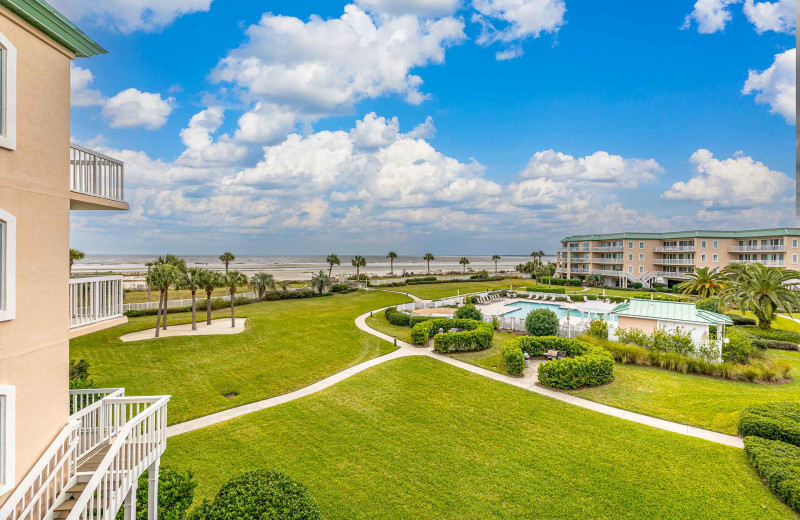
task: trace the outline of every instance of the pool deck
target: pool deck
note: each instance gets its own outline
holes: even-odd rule
[[[533,303],[539,303],[558,306],[576,311],[571,319],[576,321],[581,319],[579,312],[606,314],[610,313],[618,304],[608,303],[601,301],[573,302],[565,302],[542,300],[537,300],[522,298],[507,298],[505,299],[497,300],[487,304],[477,306],[484,316],[499,316],[506,313],[512,312],[515,308],[513,304],[522,302]]]

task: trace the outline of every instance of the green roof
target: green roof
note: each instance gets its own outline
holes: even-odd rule
[[[732,320],[727,316],[714,312],[697,309],[694,303],[664,301],[644,299],[632,299],[627,303],[617,306],[611,313],[620,316],[626,316],[640,318],[657,319],[690,323],[709,324],[714,325],[718,324],[733,325]]]
[[[800,228],[786,228],[772,228],[734,231],[704,230],[680,231],[656,233],[627,232],[604,234],[595,234],[570,236],[561,240],[562,243],[568,242],[587,241],[622,240],[628,239],[635,240],[656,240],[698,238],[727,238],[740,239],[768,237],[800,236]]]
[[[45,33],[51,38],[74,53],[79,57],[87,57],[107,53],[107,51],[89,37],[76,26],[43,0],[0,0],[0,4],[8,8]]]

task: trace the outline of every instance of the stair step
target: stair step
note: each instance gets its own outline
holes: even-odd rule
[[[79,493],[83,491],[86,487],[87,486],[87,482],[80,482],[75,484],[66,490],[66,493],[71,494]]]
[[[74,505],[76,504],[77,500],[75,499],[71,499],[63,502],[57,506],[56,506],[54,510],[57,511],[67,511],[67,512],[71,511]]]
[[[55,515],[51,518],[54,520],[63,520],[67,518],[68,518],[70,511],[59,511],[55,513]]]

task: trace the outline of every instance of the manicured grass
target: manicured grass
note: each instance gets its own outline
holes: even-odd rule
[[[792,382],[781,384],[757,384],[725,380],[695,375],[683,374],[655,368],[616,364],[614,368],[614,381],[606,386],[583,389],[571,392],[577,396],[613,406],[673,421],[735,435],[739,414],[748,405],[776,401],[800,401],[800,352],[767,350],[769,358],[784,360],[793,365]]]
[[[460,282],[433,284],[409,285],[400,287],[386,288],[390,291],[397,291],[411,294],[426,300],[436,299],[463,294],[496,289],[509,289],[511,285],[519,287],[525,284],[528,280],[516,279],[506,279],[497,281]]]
[[[411,343],[411,328],[409,327],[394,325],[388,322],[384,316],[383,311],[376,313],[371,317],[367,317],[366,322],[368,326],[378,331],[391,336],[396,336],[398,340]]]
[[[368,310],[409,301],[406,297],[394,293],[360,291],[356,293],[318,298],[257,303],[237,308],[237,317],[248,317],[245,332],[233,335],[174,337],[124,343],[118,339],[122,334],[154,327],[156,317],[133,318],[128,324],[70,340],[70,358],[89,360],[91,377],[98,387],[125,387],[128,395],[173,395],[169,407],[169,422],[175,423],[295,390],[361,362],[391,351],[393,346],[356,328],[354,319]],[[169,314],[169,323],[189,322],[189,313]],[[228,399],[222,395],[238,391],[238,396]],[[219,317],[225,316],[230,311],[223,310],[213,313]]]
[[[307,485],[327,519],[357,519],[607,518],[612,519],[669,518],[791,519],[796,517],[769,492],[749,466],[743,451],[601,415],[463,371],[432,359],[412,357],[394,360],[377,366],[312,396],[170,439],[162,463],[181,469],[192,468],[198,481],[197,500],[213,496],[232,475],[255,468],[279,469]]]
[[[800,333],[800,324],[786,317],[777,314],[776,320],[771,323],[771,328],[787,330]],[[757,321],[757,319],[753,313],[749,311],[743,312],[736,310],[732,310],[727,313],[742,315]],[[794,317],[800,317],[800,315],[795,314]]]

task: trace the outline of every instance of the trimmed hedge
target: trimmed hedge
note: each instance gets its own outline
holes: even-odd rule
[[[553,277],[544,276],[539,279],[544,283],[548,283],[553,285],[572,286],[581,286],[583,282],[581,279],[568,279]]]
[[[501,350],[501,355],[502,361],[507,372],[511,375],[516,377],[522,375],[525,367],[525,363],[524,354],[520,347],[512,341],[504,345]]]
[[[778,441],[753,436],[749,436],[744,438],[744,446],[748,459],[759,475],[773,492],[790,507],[796,511],[800,511],[800,447]]]
[[[786,402],[774,402],[750,406],[741,412],[738,427],[738,433],[742,436],[755,436],[767,439],[777,440],[800,447],[800,403]]]
[[[754,326],[757,325],[757,321],[754,319],[743,317],[737,314],[725,314],[733,321],[734,325],[741,326],[746,326],[750,325]]]
[[[567,357],[560,360],[551,360],[540,365],[538,371],[538,378],[543,385],[564,390],[569,390],[589,386],[598,386],[613,381],[613,368],[614,362],[610,353],[603,348],[577,340],[566,344],[573,353],[567,352]],[[546,350],[565,350],[552,346]],[[562,342],[553,341],[544,343],[554,345]],[[557,338],[562,340],[567,338]]]
[[[393,325],[400,326],[409,326],[411,318],[409,315],[402,312],[397,311],[396,307],[390,307],[384,310],[384,315],[388,322]]]
[[[537,286],[527,286],[524,290],[531,292],[545,293],[554,294],[565,294],[566,290],[562,287],[552,287],[536,285]]]
[[[436,318],[420,322],[413,326],[411,332],[411,340],[414,345],[425,345],[430,338],[434,335],[434,350],[444,353],[485,350],[491,347],[494,332],[491,325],[480,321],[464,319]],[[453,328],[465,329],[461,332],[447,332],[436,334],[439,328],[446,330]]]
[[[800,333],[781,329],[772,329],[774,328],[763,329],[756,326],[742,326],[741,329],[752,335],[762,339],[769,340],[792,343],[796,344],[800,344]]]
[[[158,309],[145,309],[141,310],[129,310],[122,313],[129,318],[147,316],[156,316],[158,313]],[[217,310],[230,308],[230,302],[225,300],[217,299],[213,299],[211,303],[212,310]],[[237,296],[235,299],[235,306],[237,307],[257,302],[244,296]],[[170,308],[167,311],[168,314],[176,313],[191,312],[192,308],[191,305],[186,307]],[[198,313],[206,310],[206,298],[197,298],[197,309]]]

